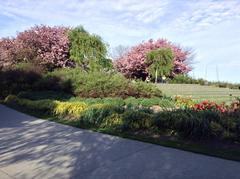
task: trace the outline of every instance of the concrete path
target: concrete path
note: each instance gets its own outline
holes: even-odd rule
[[[106,179],[110,178],[115,179],[121,178],[128,179],[134,178],[139,179],[158,178],[169,179],[193,179],[197,178],[202,179],[240,179],[240,162],[236,162],[192,153],[160,146],[120,138],[79,129],[35,118],[15,111],[4,106],[0,105],[0,179],[6,179],[15,178],[19,179],[38,178],[42,179],[53,178],[62,179],[60,178]]]

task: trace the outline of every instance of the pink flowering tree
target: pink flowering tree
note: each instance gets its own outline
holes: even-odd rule
[[[0,40],[0,69],[4,67],[8,67],[15,63],[16,52],[16,48],[15,41],[14,39],[7,38],[3,38],[1,39]]]
[[[16,37],[11,39],[7,38],[0,39],[0,66],[6,66],[9,64],[14,64],[20,62],[33,62],[44,66],[51,69],[53,68],[60,67],[74,66],[74,62],[69,58],[69,51],[70,47],[68,37],[69,28],[59,26],[53,27],[42,25],[40,26],[35,26],[29,29],[19,33]]]
[[[25,31],[18,34],[16,38],[16,43],[18,47],[18,48],[22,53],[22,58],[28,60],[33,60],[31,59],[39,60],[39,64],[45,65],[52,68],[57,67],[65,67],[71,65],[72,62],[69,58],[69,45],[68,34],[69,28],[55,26],[57,27],[51,27],[42,25],[40,26],[36,26],[30,29]]]
[[[169,48],[172,50],[174,58],[173,59],[173,67],[170,76],[174,76],[178,74],[184,74],[190,71],[192,69],[191,68],[187,62],[190,55],[190,52],[182,49],[182,48],[164,39],[160,39],[156,41],[150,40],[146,42],[140,44],[134,47],[127,53],[122,56],[115,61],[115,66],[119,72],[123,73],[127,78],[140,78],[144,80],[149,75],[148,68],[149,65],[146,63],[147,59],[147,55],[150,51],[159,49],[164,48]]]

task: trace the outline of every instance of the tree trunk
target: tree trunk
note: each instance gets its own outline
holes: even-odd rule
[[[155,75],[155,83],[157,83],[158,74],[158,70],[156,68]]]

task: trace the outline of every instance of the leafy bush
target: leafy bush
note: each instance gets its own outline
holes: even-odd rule
[[[214,110],[219,112],[223,112],[222,113],[226,111],[227,110],[225,105],[223,104],[219,105],[214,102],[207,101],[203,101],[203,102],[194,105],[194,109],[199,111],[204,110]]]
[[[217,121],[220,117],[218,113],[211,111],[204,111],[198,112],[190,110],[183,110],[179,110],[173,111],[170,113],[167,111],[162,112],[158,113],[154,116],[155,123],[158,128],[161,129],[170,129],[174,131],[179,136],[184,138],[193,139],[205,139],[211,137],[211,133],[210,122],[213,121]]]
[[[90,106],[81,116],[79,120],[80,124],[86,127],[86,126],[95,127],[99,127],[102,125],[109,123],[110,122],[105,121],[105,119],[109,120],[108,117],[116,113],[120,113],[124,110],[123,107],[115,106],[104,104],[97,104]]]
[[[55,100],[46,99],[42,100],[38,100],[34,101],[22,98],[19,98],[13,95],[9,95],[5,100],[5,103],[11,105],[19,105],[24,107],[30,110],[35,111],[39,111],[53,115],[62,116],[73,115],[74,117],[78,117],[87,107],[88,106],[84,103],[80,102],[63,102]]]
[[[28,91],[44,91],[49,90],[61,92],[72,93],[72,87],[70,81],[61,81],[61,79],[55,76],[45,76],[46,70],[40,66],[32,63],[20,63],[14,67],[0,71],[0,92],[1,90],[0,99],[6,98],[5,97],[10,94],[14,94],[16,95],[21,92]]]
[[[80,116],[83,111],[87,109],[87,105],[85,103],[77,102],[73,103],[69,102],[63,102],[55,101],[55,106],[53,112],[55,113],[53,114],[65,116],[68,115],[73,115],[74,117],[76,116]]]
[[[185,109],[192,108],[194,107],[195,103],[192,99],[191,97],[187,97],[175,96],[175,98],[174,98],[176,106],[179,108]]]
[[[223,88],[238,89],[240,89],[240,84],[237,84],[225,82],[218,82],[208,81],[201,78],[197,79],[195,79],[185,74],[179,74],[177,75],[172,78],[167,79],[167,82],[171,84],[198,84],[202,85],[215,86]]]
[[[117,113],[114,113],[106,117],[103,121],[100,126],[100,128],[104,128],[116,130],[122,130],[123,123],[123,119],[121,114]]]
[[[123,120],[123,130],[127,130],[127,131],[131,130],[132,131],[142,129],[140,130],[146,129],[150,129],[148,128],[152,127],[152,118],[151,114],[145,112],[141,110],[136,110],[136,109],[134,110],[128,110],[124,112],[122,116]]]
[[[134,91],[136,94],[132,96],[139,97],[143,97],[147,98],[152,97],[162,97],[162,94],[160,90],[155,85],[141,81],[133,81],[132,86],[134,87]]]
[[[11,69],[13,70],[8,70],[0,71],[0,92],[1,90],[0,98],[4,99],[7,95],[12,94],[17,94],[22,91],[31,90],[32,90],[35,82],[41,79],[41,74],[33,69],[34,70]]]
[[[208,82],[206,80],[199,78],[201,79],[195,79],[185,74],[180,74],[178,75],[177,75],[172,78],[167,80],[169,82],[167,83],[176,84],[197,84],[204,85]]]
[[[5,103],[11,106],[20,106],[32,111],[40,113],[43,112],[41,113],[53,114],[53,111],[55,107],[54,101],[49,99],[41,100],[34,101],[22,98],[17,98],[19,97],[12,95],[10,95],[6,97],[4,101]]]
[[[23,98],[33,100],[40,100],[45,99],[60,100],[62,101],[67,100],[72,98],[72,95],[62,92],[50,91],[27,91],[29,92],[23,91],[25,92],[21,92],[17,95],[19,98]]]
[[[129,96],[140,97],[150,97],[154,96],[161,97],[161,91],[156,87],[152,85],[146,83],[140,82],[136,82],[134,83],[126,79],[121,75],[117,73],[100,71],[96,71],[87,73],[78,68],[74,68],[76,69],[71,69],[57,70],[48,74],[47,76],[48,78],[55,77],[59,78],[63,82],[69,81],[72,86],[72,93],[77,96],[82,97],[102,98],[105,97],[120,97],[125,98]]]

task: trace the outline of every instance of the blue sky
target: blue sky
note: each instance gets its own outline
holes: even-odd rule
[[[208,80],[217,80],[217,76],[216,69],[218,69],[219,75],[219,79],[223,81],[240,82],[240,0],[140,0],[51,0],[43,0],[39,1],[29,0],[6,0],[0,2],[0,37],[11,36],[15,36],[17,31],[22,31],[36,24],[58,25],[73,26],[82,25],[89,31],[99,35],[112,47],[119,45],[131,46],[149,39],[166,38],[185,47],[193,48],[196,54],[194,61],[194,69],[190,74],[196,77],[207,77]]]

